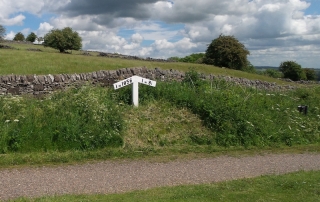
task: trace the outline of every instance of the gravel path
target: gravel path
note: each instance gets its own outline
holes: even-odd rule
[[[307,171],[312,170],[320,170],[320,154],[286,154],[276,155],[272,155],[245,157],[231,157],[223,156],[215,158],[210,158],[190,160],[182,160],[165,163],[153,163],[145,161],[119,161],[121,162],[108,161],[91,164],[54,167],[25,168],[0,170],[0,200],[6,200],[18,197],[37,197],[47,195],[99,193],[116,193],[134,190],[139,190],[163,186],[171,186],[185,184],[196,184],[207,183],[244,178],[248,178],[270,174],[281,174],[303,170]]]

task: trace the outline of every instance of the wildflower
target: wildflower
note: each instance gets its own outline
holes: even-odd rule
[[[14,122],[19,122],[19,120],[18,119],[14,119]]]
[[[5,123],[9,123],[10,121],[11,120],[6,120]]]
[[[302,125],[299,127],[304,128],[306,127]]]
[[[290,130],[292,129],[290,128],[292,127],[288,126]]]

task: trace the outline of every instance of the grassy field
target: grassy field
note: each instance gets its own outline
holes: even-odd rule
[[[315,172],[301,172],[289,174],[281,176],[264,176],[252,179],[245,179],[233,181],[210,184],[190,186],[167,187],[154,189],[143,191],[138,191],[122,194],[98,195],[71,195],[51,197],[47,197],[36,199],[18,199],[14,201],[42,201],[46,202],[61,201],[112,201],[123,202],[127,201],[133,202],[135,201],[140,202],[144,201],[153,202],[168,202],[175,201],[192,202],[221,201],[225,202],[232,201],[246,202],[255,201],[298,202],[302,201],[307,202],[314,202],[319,201],[320,195],[320,171]]]
[[[192,68],[201,73],[220,75],[226,75],[251,79],[266,80],[264,81],[275,82],[281,84],[287,84],[289,83],[272,78],[260,75],[247,73],[242,71],[237,71],[224,68],[220,68],[208,65],[185,63],[176,63],[156,62],[133,60],[129,60],[113,58],[99,57],[97,52],[91,52],[91,56],[84,56],[81,51],[73,51],[72,54],[62,54],[58,51],[50,48],[44,48],[43,46],[8,43],[8,45],[16,49],[0,49],[0,75],[11,74],[39,74],[37,75],[46,74],[73,73],[80,73],[91,72],[101,70],[111,70],[123,68],[140,67],[144,66],[148,68],[154,68],[159,67],[163,69],[174,69],[184,71],[188,71]],[[26,51],[31,48],[43,50],[41,52],[35,51]]]

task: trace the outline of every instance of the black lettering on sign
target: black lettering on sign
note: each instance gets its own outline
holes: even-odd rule
[[[152,86],[152,81],[149,81],[149,85]]]

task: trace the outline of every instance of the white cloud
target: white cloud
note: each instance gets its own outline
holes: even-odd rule
[[[10,32],[4,37],[6,38],[4,39],[11,40],[15,37],[16,33],[15,33],[11,31],[12,32]]]
[[[41,22],[37,31],[36,30],[36,35],[40,37],[44,37],[44,35],[51,31],[54,27],[48,23],[46,22],[42,23]]]

